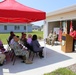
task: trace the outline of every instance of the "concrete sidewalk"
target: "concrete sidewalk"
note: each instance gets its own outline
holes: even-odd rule
[[[65,53],[61,51],[61,49],[60,45],[55,46],[45,45],[43,41],[42,41],[39,43],[43,46],[45,46],[44,51],[45,58],[41,59],[39,57],[35,57],[33,61],[33,64],[27,64],[21,63],[21,60],[17,59],[16,63],[14,64],[16,65],[12,65],[12,62],[10,62],[1,67],[0,68],[0,75],[43,75],[45,73],[50,72],[54,70],[59,68],[68,66],[73,64],[76,63],[76,52],[69,53]]]

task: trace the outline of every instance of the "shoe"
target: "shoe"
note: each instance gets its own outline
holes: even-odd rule
[[[44,48],[43,46],[42,49]]]
[[[28,60],[25,60],[25,63],[28,64],[32,64],[32,61]]]
[[[21,61],[21,63],[25,63],[25,61]]]
[[[44,58],[44,56],[40,56],[40,58]]]
[[[3,64],[0,64],[0,66],[3,66]]]

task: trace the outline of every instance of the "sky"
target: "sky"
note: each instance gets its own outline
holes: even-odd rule
[[[47,13],[49,12],[53,12],[53,11],[61,9],[66,7],[71,6],[76,4],[76,0],[15,0],[17,1],[24,5],[37,9],[44,11]],[[33,24],[37,25],[41,26],[39,25],[43,25],[43,21],[37,21],[39,22],[34,22]],[[2,0],[0,0],[0,1],[4,1]]]

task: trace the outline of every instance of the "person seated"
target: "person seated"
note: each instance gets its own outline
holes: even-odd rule
[[[23,34],[23,37],[21,39],[21,43],[30,50],[32,50],[32,48],[30,44],[28,44],[26,36],[26,34]]]
[[[53,46],[55,41],[56,41],[57,36],[56,32],[54,32],[51,39],[51,45]]]
[[[32,39],[32,43],[31,44],[33,48],[33,51],[38,52],[39,52],[39,54],[40,58],[41,58],[45,57],[43,55],[43,48],[45,47],[41,47],[37,39],[37,35],[33,35]]]
[[[20,41],[22,44],[26,43],[27,40],[26,35],[25,33],[22,33],[22,37],[21,35]],[[24,41],[25,41],[25,42],[24,43]]]
[[[0,39],[0,65],[1,67],[4,63],[5,58],[6,56],[4,52],[5,51],[2,41]]]
[[[8,44],[9,44],[14,35],[15,35],[13,31],[12,32],[11,30],[10,35],[8,39]]]
[[[26,33],[22,32],[21,35],[21,37]]]
[[[11,45],[14,47],[12,47],[16,55],[19,55],[25,57],[23,58],[27,58],[23,60],[26,64],[31,64],[33,62],[29,60],[29,52],[26,47],[25,47],[20,44],[19,43],[19,36],[16,36],[14,39],[14,43]]]
[[[6,51],[1,40],[0,41],[0,49],[3,53],[4,52]]]
[[[16,35],[14,35],[9,44],[10,48],[12,49],[13,46],[11,45],[13,45],[15,41],[14,40],[16,37]]]
[[[20,42],[24,43],[22,41],[22,40],[25,34],[23,31],[21,34]]]
[[[31,45],[32,39],[32,35],[30,34],[28,34],[27,42],[30,46]]]
[[[4,54],[0,52],[0,66],[1,66],[4,64],[5,56],[6,58],[5,54]]]
[[[53,34],[53,33],[52,29],[51,31],[47,38],[46,39],[46,43],[50,45],[51,43],[52,38]]]
[[[14,41],[14,37],[16,37],[16,35],[14,35],[11,40],[9,44],[10,45],[11,43],[12,45]]]

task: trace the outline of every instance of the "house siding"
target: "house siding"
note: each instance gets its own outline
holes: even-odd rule
[[[55,27],[60,27],[60,22],[62,22],[62,25],[65,26],[67,25],[67,30],[66,30],[67,32],[66,33],[69,33],[70,22],[72,20],[73,21],[73,25],[75,30],[76,29],[75,27],[76,27],[75,24],[76,23],[76,5],[73,6],[72,7],[64,8],[65,9],[57,10],[58,11],[50,12],[50,13],[47,13],[47,15],[46,15],[46,22],[48,27],[47,27],[48,28],[47,31],[44,30],[45,33],[47,36],[44,36],[44,38],[46,38],[50,32],[51,29],[54,30]],[[46,27],[46,23],[44,27]],[[68,31],[67,30],[68,30]]]
[[[49,21],[56,21],[59,20],[57,21],[62,20],[67,20],[76,19],[76,10],[68,12],[67,12],[55,15],[47,16],[46,20]]]
[[[6,25],[7,26],[7,30],[4,30],[4,27],[5,25],[1,25],[0,23],[0,33],[7,33],[11,31],[18,32],[32,32],[32,25]],[[19,26],[19,31],[18,29],[16,30],[15,31],[15,26]],[[26,26],[26,30],[25,31],[24,26]]]

